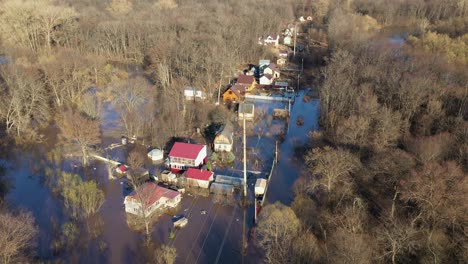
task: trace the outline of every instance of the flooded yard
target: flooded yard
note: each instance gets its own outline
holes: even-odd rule
[[[286,120],[274,120],[271,116],[275,108],[288,109],[288,103],[278,102],[252,101],[256,109],[257,121],[247,125],[248,172],[249,205],[245,207],[240,205],[238,192],[230,198],[211,195],[184,194],[178,214],[187,217],[189,222],[185,228],[174,230],[173,225],[173,215],[162,215],[153,226],[151,236],[156,245],[167,244],[177,247],[177,263],[256,263],[261,254],[252,244],[250,237],[245,257],[243,253],[242,238],[243,223],[246,218],[246,234],[253,225],[254,205],[253,191],[256,178],[268,176],[277,148],[279,153],[279,161],[271,179],[267,197],[268,204],[278,201],[289,205],[293,199],[292,187],[304,166],[294,157],[295,148],[307,143],[309,131],[318,129],[319,106],[318,100],[302,101],[305,92],[301,91],[291,107],[289,128]],[[40,231],[39,235],[37,257],[42,260],[61,259],[66,262],[87,263],[135,263],[142,259],[140,254],[144,235],[129,228],[123,204],[124,196],[129,192],[123,179],[109,179],[107,165],[101,162],[94,162],[88,176],[96,180],[105,194],[105,201],[96,218],[87,225],[98,226],[99,231],[96,239],[87,239],[77,247],[57,252],[53,246],[62,225],[69,220],[59,196],[53,193],[46,182],[47,178],[44,174],[44,169],[39,169],[33,164],[41,164],[44,154],[42,149],[28,154],[20,152],[14,154],[6,171],[6,178],[11,180],[7,201],[12,207],[25,209],[32,212]],[[218,174],[239,177],[243,177],[242,148],[242,127],[240,122],[236,127],[234,151],[236,158],[232,166],[224,167],[214,165],[213,170]],[[111,106],[105,106],[105,128],[115,131],[114,119],[118,118],[112,111]],[[123,162],[127,150],[123,147],[114,149],[108,152],[109,157]],[[119,140],[104,131],[104,144],[109,145]],[[64,170],[74,170],[73,163],[63,163]],[[300,126],[295,123],[299,115],[304,116],[304,124]],[[171,239],[171,231],[176,235]],[[243,259],[247,256],[249,260]]]

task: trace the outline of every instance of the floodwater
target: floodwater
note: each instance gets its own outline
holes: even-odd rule
[[[318,100],[302,101],[305,91],[301,91],[293,104],[289,129],[285,120],[272,120],[271,115],[274,108],[288,109],[288,103],[254,101],[259,120],[247,124],[248,173],[249,205],[245,207],[239,205],[239,194],[235,193],[232,198],[222,197],[184,194],[178,214],[185,215],[189,220],[188,225],[180,230],[173,230],[171,215],[162,215],[152,227],[152,240],[157,244],[168,244],[177,247],[177,256],[176,263],[260,263],[261,251],[254,247],[251,236],[247,236],[248,250],[244,251],[242,242],[244,217],[246,234],[250,231],[253,225],[253,186],[257,177],[267,177],[274,159],[276,146],[279,152],[279,161],[272,175],[267,196],[267,204],[279,201],[285,204],[290,204],[293,198],[292,186],[300,174],[303,166],[294,156],[295,148],[307,143],[309,131],[318,129],[319,105]],[[94,222],[103,223],[96,228],[100,230],[97,237],[92,239],[83,237],[86,242],[65,251],[56,251],[52,245],[56,237],[60,235],[60,226],[70,220],[59,197],[52,192],[46,183],[43,169],[38,169],[31,165],[39,162],[45,154],[37,149],[38,154],[14,152],[13,158],[7,162],[6,178],[11,180],[11,188],[7,196],[7,201],[13,208],[20,208],[33,212],[39,231],[37,258],[43,260],[59,259],[66,262],[83,263],[138,263],[142,261],[141,250],[144,235],[129,228],[123,206],[124,195],[128,192],[122,179],[109,179],[106,166],[99,162],[94,163],[89,176],[97,181],[99,186],[105,193],[105,201]],[[214,173],[242,177],[242,128],[238,125],[235,137],[235,152],[236,160],[233,166],[229,167],[214,166]],[[113,124],[118,115],[114,114],[110,105],[104,105],[104,129],[115,129]],[[108,153],[109,156],[123,161],[126,151],[124,147],[114,149]],[[295,122],[300,114],[304,117],[304,126],[298,126]],[[105,144],[112,143],[111,137],[105,137]],[[67,163],[66,170],[73,170],[73,166]],[[175,231],[175,238],[171,239],[169,234]],[[119,138],[114,138],[113,143],[118,143]]]

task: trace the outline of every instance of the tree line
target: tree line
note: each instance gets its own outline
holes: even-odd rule
[[[466,107],[468,75],[465,57],[467,27],[460,21],[467,21],[467,1],[356,1],[303,1],[303,8],[322,12],[312,31],[327,31],[328,55],[323,65],[307,65],[320,67],[317,84],[320,99],[321,131],[311,133],[308,148],[301,156],[305,164],[304,174],[296,184],[294,200],[290,207],[276,203],[264,209],[256,231],[258,243],[265,249],[267,263],[463,263],[468,261],[466,228],[467,224],[468,158],[468,111]],[[395,34],[403,37],[401,45],[392,43],[390,39]]]

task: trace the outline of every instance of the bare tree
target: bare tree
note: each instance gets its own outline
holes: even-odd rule
[[[117,86],[115,89],[116,96],[114,102],[113,102],[120,115],[121,120],[128,136],[131,137],[135,136],[140,137],[144,134],[143,130],[148,124],[154,114],[154,97],[152,96],[153,88],[148,82],[148,81],[141,77],[129,79],[127,83]]]
[[[57,123],[60,130],[60,136],[64,141],[72,146],[77,146],[80,150],[84,166],[88,165],[89,153],[92,147],[96,145],[101,143],[101,139],[100,124],[98,120],[93,120],[87,117],[82,114],[72,110],[65,110],[59,118]]]
[[[28,132],[32,133],[34,131],[33,120],[39,126],[43,125],[48,118],[49,109],[47,103],[48,98],[45,87],[37,75],[33,72],[28,72],[20,67],[15,67],[11,66],[3,69],[0,73],[4,81],[0,88],[6,102],[0,106],[0,116],[5,122],[6,129],[7,133],[15,132],[18,137]]]
[[[0,214],[0,256],[3,263],[23,262],[25,261],[21,256],[22,254],[26,255],[26,251],[34,245],[34,240],[38,232],[36,227],[34,224],[34,217],[29,213],[22,212],[18,214],[13,214],[9,212],[3,211]]]
[[[152,183],[147,182],[148,179],[145,175],[145,169],[143,168],[144,162],[146,159],[146,153],[141,150],[143,149],[135,149],[131,151],[127,160],[130,166],[128,173],[129,175],[128,179],[131,186],[134,191],[134,197],[139,205],[138,208],[138,220],[141,220],[144,226],[146,237],[147,242],[149,243],[151,238],[151,230],[150,226],[151,220],[151,214],[150,210],[151,202],[150,202],[157,185]]]
[[[286,263],[290,262],[292,257],[291,250],[294,238],[297,236],[300,228],[300,221],[296,216],[292,209],[278,202],[267,206],[263,209],[259,219],[259,223],[256,232],[256,241],[262,248],[266,250],[266,260],[270,263]]]
[[[358,169],[361,165],[359,159],[349,151],[341,149],[333,149],[329,147],[315,149],[306,155],[306,161],[309,165],[309,169],[313,173],[315,177],[311,184],[311,188],[314,189],[318,187],[323,186],[328,193],[332,192],[338,184],[342,184],[349,185],[351,181],[350,174]]]

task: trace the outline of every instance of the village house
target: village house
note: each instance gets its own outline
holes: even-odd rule
[[[199,167],[203,165],[206,161],[207,154],[207,150],[206,145],[194,144],[178,142],[175,142],[168,156],[168,164],[171,170],[176,173],[182,170],[185,170],[192,167]]]
[[[274,79],[272,75],[267,73],[265,74],[261,77],[260,76],[259,82],[260,80],[260,85],[270,85],[272,84]]]
[[[237,79],[236,84],[241,85],[245,87],[245,92],[249,92],[253,90],[254,89],[256,84],[257,84],[254,76],[241,74]]]
[[[223,94],[223,101],[229,103],[233,103],[241,101],[245,93],[245,87],[241,85],[235,84],[235,85],[227,89]]]
[[[177,207],[181,200],[181,195],[179,192],[161,187],[156,184],[152,182],[148,182],[139,187],[136,191],[134,191],[129,195],[125,197],[124,202],[125,210],[127,213],[139,216],[149,216],[153,213],[158,209],[173,208]]]
[[[241,103],[240,105],[239,103],[238,115],[240,120],[241,120],[245,117],[246,120],[253,120],[254,118],[254,104]]]
[[[217,152],[224,151],[228,152],[232,151],[233,141],[233,127],[232,123],[228,122],[226,122],[222,129],[216,136],[213,143],[214,143],[214,151]]]
[[[206,99],[206,95],[205,94],[202,90],[192,87],[186,87],[184,91],[184,96],[186,99],[187,100],[204,100]]]
[[[282,66],[286,64],[287,63],[287,59],[283,57],[279,57],[281,58],[278,58],[276,62],[278,66],[279,65]]]
[[[272,45],[276,46],[279,45],[279,35],[275,34],[271,34],[273,35],[268,35],[267,37],[263,39],[263,45]]]
[[[288,51],[286,50],[280,50],[279,53],[279,57],[282,57],[287,58],[288,56]]]
[[[263,75],[268,74],[272,75],[273,79],[281,77],[280,76],[280,72],[277,67],[276,64],[272,63],[270,63],[267,67],[263,69]]]
[[[185,175],[187,182],[188,185],[194,187],[209,188],[210,183],[214,180],[214,173],[211,171],[200,169],[190,168],[186,171]]]
[[[288,35],[284,37],[283,40],[283,44],[286,45],[290,45],[288,46],[292,45],[292,37]]]

